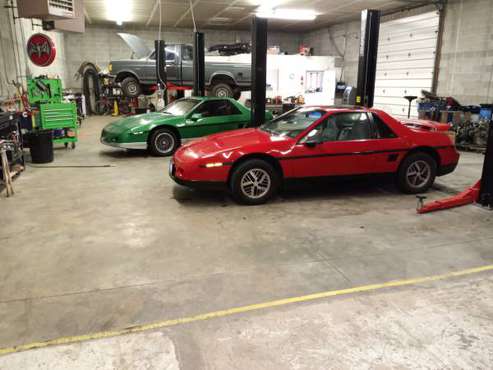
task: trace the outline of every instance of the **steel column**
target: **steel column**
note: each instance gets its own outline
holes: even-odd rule
[[[493,122],[490,121],[488,138],[482,174],[480,191],[478,200],[481,205],[485,207],[493,208]]]
[[[356,104],[361,106],[372,107],[374,102],[375,80],[376,76],[377,58],[378,45],[380,21],[380,11],[367,9],[361,12],[361,30],[358,73],[358,78]]]
[[[251,107],[252,111],[251,118],[250,127],[257,127],[261,125],[265,122],[266,92],[266,80],[267,58],[267,29],[268,24],[267,19],[263,18],[254,17],[252,23],[252,86]]]
[[[164,40],[156,40],[155,43],[156,68],[157,84],[160,89],[164,90],[164,100],[166,106],[168,103],[167,78],[166,72],[165,51],[165,44]]]
[[[193,70],[193,96],[205,96],[205,54],[204,33],[200,32],[194,32],[194,47]]]

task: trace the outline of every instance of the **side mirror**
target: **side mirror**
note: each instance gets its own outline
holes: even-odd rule
[[[195,113],[191,115],[190,119],[194,121],[197,121],[203,118],[203,115],[199,113]]]
[[[320,144],[320,139],[318,137],[314,137],[306,140],[303,144],[308,147],[312,148],[319,144]]]

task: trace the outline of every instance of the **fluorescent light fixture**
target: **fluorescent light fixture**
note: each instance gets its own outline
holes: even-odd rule
[[[108,20],[116,22],[117,25],[120,26],[125,22],[132,21],[132,16],[134,8],[133,0],[104,0],[105,4],[105,15]]]
[[[304,20],[308,21],[313,20],[318,16],[318,13],[313,10],[307,9],[286,9],[282,8],[270,9],[262,6],[257,10],[256,15],[261,18],[281,19],[290,20]]]

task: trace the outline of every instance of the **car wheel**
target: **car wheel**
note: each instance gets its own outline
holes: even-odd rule
[[[121,88],[124,95],[130,98],[134,98],[140,96],[142,92],[142,88],[139,82],[136,78],[132,77],[126,77],[121,83]]]
[[[168,129],[158,129],[153,131],[150,137],[148,145],[149,150],[153,155],[158,156],[170,156],[175,152],[179,145],[179,141],[174,132]]]
[[[240,88],[239,87],[235,87],[234,90],[233,97],[235,100],[239,100],[241,96],[242,92]]]
[[[397,183],[400,190],[406,193],[415,194],[425,192],[432,186],[436,178],[437,164],[434,158],[425,153],[415,153],[405,158],[400,167],[397,176]]]
[[[230,98],[234,96],[234,92],[233,88],[229,85],[225,83],[219,83],[212,86],[211,92],[212,96],[224,98]]]
[[[233,198],[239,203],[249,205],[258,205],[267,202],[278,190],[280,180],[277,172],[268,162],[256,159],[252,159],[240,164],[234,171],[231,177],[230,186]]]

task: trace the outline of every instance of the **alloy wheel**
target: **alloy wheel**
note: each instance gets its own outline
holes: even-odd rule
[[[257,199],[261,198],[267,194],[270,190],[271,186],[271,178],[269,174],[264,170],[260,168],[253,168],[245,173],[241,178],[240,187],[243,194],[247,197],[253,199]]]
[[[164,133],[159,133],[155,138],[155,149],[162,154],[167,154],[172,151],[173,147],[174,147],[175,141],[174,137],[169,133],[167,132],[162,132]]]
[[[430,165],[426,161],[420,160],[412,163],[408,168],[406,172],[406,179],[409,185],[410,186],[417,189],[422,187],[427,184],[430,179],[432,171]]]

